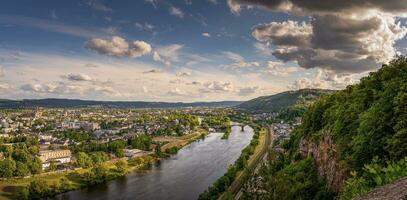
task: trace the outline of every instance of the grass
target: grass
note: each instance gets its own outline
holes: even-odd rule
[[[198,129],[193,133],[189,134],[179,137],[178,136],[178,140],[170,141],[172,142],[167,143],[161,147],[161,149],[163,152],[167,149],[172,149],[170,148],[176,147],[179,149],[185,146],[198,139],[202,138],[202,134],[208,134],[206,133],[208,132],[203,129]]]

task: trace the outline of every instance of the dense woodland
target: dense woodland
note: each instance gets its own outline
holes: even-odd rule
[[[247,188],[245,198],[288,199],[330,199],[337,195],[340,199],[350,199],[367,192],[375,187],[389,183],[407,175],[407,61],[407,57],[400,57],[383,66],[381,69],[361,79],[360,83],[329,95],[324,95],[317,101],[304,113],[303,124],[294,130],[290,139],[282,145],[286,152],[277,154],[272,152],[268,167],[262,168],[261,175],[264,179],[256,184],[267,193],[254,192]],[[336,162],[345,172],[345,181],[339,193],[334,193],[323,183],[324,179],[317,176],[316,167],[313,159],[302,156],[299,151],[300,142],[305,139],[318,145],[322,137],[330,137],[335,145],[337,154]]]

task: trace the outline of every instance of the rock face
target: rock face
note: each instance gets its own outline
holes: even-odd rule
[[[407,178],[405,178],[391,184],[385,185],[381,187],[377,188],[363,196],[359,198],[356,199],[359,200],[406,200],[407,198]]]
[[[345,172],[338,162],[337,157],[336,145],[332,141],[331,137],[327,134],[323,134],[326,135],[322,137],[318,144],[312,142],[308,139],[303,139],[300,144],[300,153],[304,156],[312,156],[315,160],[318,171],[319,176],[323,177],[327,183],[328,187],[335,192],[339,192],[344,181],[345,177]]]

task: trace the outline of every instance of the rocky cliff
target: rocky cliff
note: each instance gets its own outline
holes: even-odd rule
[[[337,156],[336,145],[332,141],[331,137],[327,134],[323,134],[325,135],[319,141],[319,143],[315,143],[308,139],[303,139],[300,143],[300,152],[302,156],[311,156],[314,158],[318,171],[319,176],[324,178],[328,186],[332,191],[339,192],[343,183],[345,179],[345,175],[346,173],[343,166],[341,166],[339,160],[338,162]]]

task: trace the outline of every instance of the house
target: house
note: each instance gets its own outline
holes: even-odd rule
[[[56,162],[57,165],[68,163],[70,163],[72,155],[70,150],[46,150],[44,151],[40,151],[39,154],[40,159],[42,162],[42,168],[45,169],[49,167],[51,162]]]

